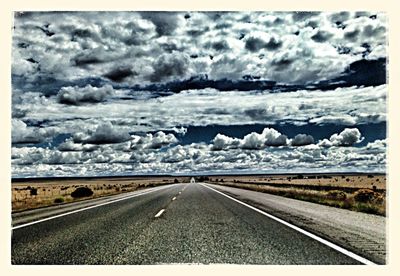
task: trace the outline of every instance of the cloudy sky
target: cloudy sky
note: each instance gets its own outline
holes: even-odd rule
[[[387,18],[384,13],[358,12],[321,13],[316,12],[25,12],[14,15],[12,66],[12,177],[117,175],[140,174],[330,172],[354,171],[363,172],[386,172],[386,100]]]

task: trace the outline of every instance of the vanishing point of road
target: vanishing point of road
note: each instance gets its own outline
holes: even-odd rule
[[[31,212],[25,223],[15,223],[13,218],[11,264],[100,264],[104,265],[121,264],[181,264],[185,263],[196,264],[252,264],[273,265],[296,264],[363,264],[360,261],[322,242],[267,216],[262,212],[225,195],[204,183],[190,183],[164,186],[136,192],[114,200],[40,219],[29,221],[29,216],[35,217],[40,210]]]

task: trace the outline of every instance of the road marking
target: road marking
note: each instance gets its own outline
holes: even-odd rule
[[[109,201],[95,205],[79,209],[65,213],[64,213],[50,217],[49,217],[35,221],[20,225],[11,228],[13,230],[25,227],[39,223],[50,220],[65,216],[76,213],[91,209],[110,204],[124,200],[136,197],[154,192],[163,189],[168,188],[168,186],[164,186],[166,187],[162,187],[154,189],[153,190],[134,195],[121,198],[114,200]]]
[[[161,216],[165,210],[166,209],[161,209],[155,216],[155,218],[157,218]]]
[[[179,194],[183,193],[181,192],[180,190]]]
[[[173,200],[172,201],[176,200],[176,197],[175,197],[171,199]]]
[[[328,246],[337,251],[362,263],[368,265],[377,265],[371,261],[341,247],[320,237],[305,230],[301,228],[287,222],[279,218],[265,212],[259,209],[241,201],[215,189],[201,183],[198,183],[203,186],[220,194],[232,200],[264,215],[297,231],[313,239],[318,241],[323,244]]]

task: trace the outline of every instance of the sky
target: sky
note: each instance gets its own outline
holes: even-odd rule
[[[365,12],[192,12],[18,12],[14,14],[12,46],[12,142],[11,155],[12,177],[94,176],[107,175],[168,174],[269,173],[337,172],[386,172],[387,85],[386,80],[387,38],[387,18],[385,13]]]

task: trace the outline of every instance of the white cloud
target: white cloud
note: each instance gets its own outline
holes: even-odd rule
[[[212,141],[213,143],[213,149],[216,150],[222,150],[232,148],[237,148],[240,144],[241,143],[240,139],[230,137],[219,133],[215,137]]]
[[[297,147],[272,148],[255,150],[245,150],[238,147],[216,152],[211,145],[200,144],[180,145],[175,145],[164,151],[149,148],[137,149],[128,149],[124,146],[120,147],[116,144],[106,144],[98,145],[93,151],[69,151],[65,152],[54,149],[48,149],[29,147],[12,148],[12,163],[13,175],[35,174],[36,176],[54,173],[70,175],[83,175],[87,174],[100,175],[107,171],[107,173],[152,173],[157,172],[161,173],[198,172],[213,172],[218,171],[223,172],[240,170],[252,172],[305,172],[309,171],[320,172],[357,170],[372,172],[381,172],[385,170],[386,162],[386,140],[378,140],[363,147],[355,147],[351,146],[341,147],[337,146],[327,148],[314,144]]]
[[[60,103],[76,105],[82,103],[95,103],[104,101],[108,97],[114,94],[114,88],[110,85],[106,85],[102,87],[93,87],[90,85],[83,87],[76,87],[78,86],[73,87],[69,86],[70,87],[62,87],[58,93],[57,96]]]
[[[54,135],[54,129],[50,128],[46,129],[34,127],[29,127],[22,121],[18,119],[12,119],[11,133],[12,139],[12,143],[39,143],[43,141],[48,137],[52,135]]]
[[[178,142],[177,138],[172,134],[166,134],[161,131],[156,132],[154,135],[150,133],[145,135],[146,136],[140,137],[136,136],[134,141],[132,141],[131,148],[134,149],[158,149],[164,146]]]
[[[151,81],[155,82],[159,82],[165,80],[171,80],[182,79],[189,76],[190,71],[188,65],[189,61],[189,57],[186,55],[178,52],[174,52],[171,54],[164,54],[159,57],[154,61],[153,66],[154,72],[150,77]]]
[[[28,16],[16,17],[13,38],[13,73],[24,76],[31,81],[37,81],[37,77],[46,76],[72,80],[77,78],[109,76],[117,81],[133,84],[147,83],[151,80],[156,81],[168,81],[174,76],[181,78],[200,73],[207,73],[210,78],[232,77],[240,79],[245,74],[258,75],[263,78],[286,82],[316,81],[337,76],[351,63],[363,57],[369,58],[386,57],[386,45],[387,21],[385,13],[377,13],[371,18],[372,13],[362,15],[351,12],[344,15],[329,12],[314,14],[295,14],[284,12],[263,12],[209,13],[189,12],[190,18],[185,18],[186,12],[165,12],[66,12],[64,13],[32,13]],[[364,44],[368,44],[370,53],[363,53],[357,50]],[[173,51],[177,51],[181,55],[167,58]],[[346,54],[337,50],[344,47],[350,50]],[[228,75],[226,69],[230,67],[233,72]],[[196,54],[198,58],[187,58]],[[278,48],[280,53],[274,53]],[[164,56],[160,61],[155,60]]]
[[[111,122],[106,122],[97,126],[96,130],[90,135],[85,139],[84,138],[83,142],[93,144],[102,144],[115,143],[119,143],[127,141],[131,139],[131,136],[126,132],[120,130],[112,125]]]
[[[359,124],[381,123],[386,121],[386,103],[387,85],[375,87],[355,88],[345,88],[328,91],[302,91],[276,94],[268,91],[258,92],[222,92],[211,89],[192,91],[185,91],[165,97],[147,99],[146,92],[134,94],[139,99],[125,100],[111,99],[99,105],[70,105],[58,104],[55,97],[46,98],[37,93],[23,93],[13,96],[13,110],[23,110],[23,120],[28,119],[32,121],[49,121],[45,124],[46,129],[52,128],[55,133],[73,133],[95,131],[96,127],[106,118],[124,132],[153,132],[161,129],[170,130],[184,126],[233,125],[238,123],[245,124],[274,124],[284,121],[297,125],[330,123],[340,125],[353,126]],[[128,92],[122,93],[120,89],[115,91],[121,97],[129,96]]]
[[[302,146],[312,144],[314,143],[314,138],[310,135],[302,134],[298,134],[292,139],[290,144],[293,146]]]
[[[213,144],[212,147],[213,150],[219,150],[234,149],[238,148],[255,150],[264,148],[268,146],[283,146],[288,144],[288,140],[286,136],[280,133],[274,129],[269,128],[265,128],[261,134],[255,132],[245,135],[243,139],[234,138],[221,134],[217,134],[212,141]]]
[[[360,132],[357,128],[345,128],[341,133],[337,134],[333,134],[330,138],[330,140],[334,146],[351,146],[354,144],[361,142],[363,139]]]
[[[361,124],[381,123],[386,121],[386,104],[387,86],[342,88],[328,91],[300,91],[276,94],[269,91],[234,91],[222,92],[212,89],[187,91],[163,97],[155,97],[147,91],[116,90],[110,86],[95,87],[74,81],[87,78],[118,82],[120,86],[177,80],[200,74],[207,74],[209,79],[242,79],[244,74],[282,82],[304,83],[337,77],[351,63],[362,58],[371,59],[386,57],[387,17],[385,13],[335,13],[243,12],[206,13],[196,12],[159,13],[111,12],[26,13],[14,19],[12,71],[16,80],[13,84],[12,111],[12,143],[41,142],[60,134],[73,136],[53,150],[31,147],[13,148],[13,174],[27,174],[31,171],[39,174],[97,173],[112,172],[165,172],[203,170],[281,169],[284,160],[284,169],[293,170],[297,168],[321,170],[352,168],[383,170],[385,162],[386,141],[374,141],[363,147],[352,147],[362,140],[360,133],[351,128]],[[310,124],[334,124],[350,128],[313,145],[313,137],[300,134],[291,139],[272,129],[266,129],[261,133],[250,133],[241,139],[218,134],[211,145],[179,145],[176,137],[182,137],[190,126],[233,125],[247,125],[261,124],[268,125],[287,123],[299,126]],[[65,87],[52,91],[55,80],[66,81]],[[48,89],[38,89],[45,79],[49,82]],[[128,133],[156,133],[139,136]],[[167,134],[158,130],[176,133]],[[90,102],[102,104],[82,104]]]
[[[253,132],[245,136],[243,139],[241,147],[247,149],[258,149],[263,148],[266,146],[283,146],[288,144],[287,136],[283,135],[274,129],[269,128],[265,128],[261,134],[260,134]]]
[[[352,146],[363,141],[364,137],[362,137],[360,131],[356,128],[345,128],[342,132],[338,134],[336,133],[332,135],[329,139],[325,139],[322,140],[317,144],[323,147],[340,146]]]

